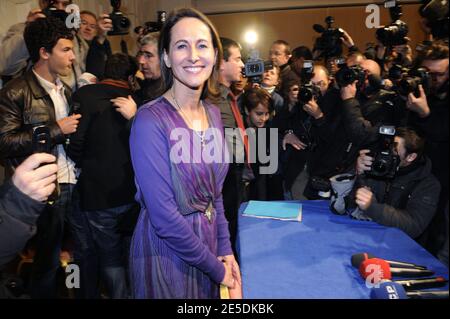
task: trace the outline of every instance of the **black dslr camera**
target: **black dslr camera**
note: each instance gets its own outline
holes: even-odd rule
[[[108,16],[112,21],[113,29],[107,33],[107,34],[111,36],[118,35],[125,35],[129,34],[129,30],[131,25],[131,21],[120,11],[121,4],[121,0],[111,0],[110,2],[113,9],[112,13]]]
[[[156,23],[155,21],[151,21],[145,22],[143,26],[139,26],[134,29],[134,33],[141,35],[145,35],[149,33],[161,31],[162,28],[166,20],[167,16],[167,15],[166,11],[157,11],[157,15],[158,17]]]
[[[334,18],[331,16],[327,16],[325,20],[327,26],[325,29],[322,25],[316,24],[313,25],[313,29],[322,36],[318,37],[315,42],[313,51],[321,53],[315,58],[319,59],[323,57],[327,59],[331,57],[341,56],[342,52],[342,41],[340,38],[344,35],[344,31],[340,28],[333,28],[332,25],[334,22]]]
[[[365,81],[365,77],[366,75],[364,70],[358,65],[353,66],[349,67],[346,65],[344,65],[336,72],[335,77],[336,82],[340,88],[341,88],[353,83],[353,82],[358,81],[357,85],[358,87],[362,85]]]
[[[68,15],[68,13],[64,10],[57,9],[54,5],[56,1],[54,0],[49,0],[48,3],[47,7],[42,10],[42,13],[47,17],[52,17],[56,18],[60,20],[64,23],[66,22]]]
[[[398,169],[400,162],[399,156],[394,153],[393,148],[394,146],[395,128],[394,126],[381,126],[379,130],[380,137],[375,147],[371,149],[369,156],[373,157],[374,159],[370,170],[365,172],[366,175],[377,178],[388,179],[392,179],[395,175]]]
[[[389,0],[384,2],[384,6],[389,9],[391,20],[392,21],[390,25],[377,29],[376,34],[377,39],[386,47],[390,47],[398,45],[402,45],[407,44],[406,36],[407,36],[409,29],[406,23],[399,18],[402,16],[402,10],[401,6],[397,4],[397,1],[393,0]]]
[[[249,82],[254,83],[261,83],[263,74],[267,71],[272,69],[273,65],[271,61],[265,61],[259,58],[259,52],[256,50],[251,50],[250,55],[245,64],[242,73],[244,77],[248,78]]]
[[[406,73],[404,73],[398,85],[398,92],[401,96],[406,97],[412,92],[416,97],[420,97],[419,85],[422,85],[426,95],[428,95],[432,84],[432,79],[427,69],[422,67],[410,70]]]
[[[311,80],[314,76],[313,69],[314,71],[314,64],[312,60],[307,60],[303,62],[303,67],[301,73],[302,84],[299,91],[298,98],[299,103],[302,105],[306,104],[314,98],[317,100],[320,95],[320,88],[312,83]]]

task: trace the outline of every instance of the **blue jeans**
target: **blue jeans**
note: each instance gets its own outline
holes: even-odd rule
[[[80,273],[84,268],[85,274],[85,280],[80,280],[89,286],[85,289],[90,295],[96,291],[93,286],[96,270],[100,271],[101,277],[108,291],[110,297],[114,299],[123,299],[128,297],[125,264],[124,238],[118,231],[118,224],[120,217],[132,207],[132,204],[112,208],[92,211],[79,211],[80,215],[77,219],[82,222],[85,228],[78,236],[81,249],[79,249],[80,259],[84,265],[80,267]]]
[[[31,297],[37,299],[44,298],[48,299],[57,297],[57,285],[56,278],[57,272],[60,266],[60,254],[64,231],[64,223],[67,216],[71,214],[72,208],[72,192],[74,188],[74,184],[59,184],[60,190],[60,195],[53,205],[48,205],[38,218],[37,223],[37,233],[35,237],[35,253],[31,275],[31,284],[30,291]]]

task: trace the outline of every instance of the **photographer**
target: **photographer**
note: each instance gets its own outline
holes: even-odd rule
[[[353,166],[356,160],[357,154],[357,150],[353,145],[342,118],[342,112],[338,90],[331,86],[330,75],[328,71],[325,67],[319,65],[314,67],[314,76],[311,82],[320,89],[320,96],[306,103],[303,108],[313,119],[313,133],[317,141],[317,148],[312,152],[307,164],[309,178],[303,194],[307,199],[320,199],[329,196],[325,194],[329,191],[329,178],[337,174],[349,171]]]
[[[423,154],[424,148],[424,140],[413,131],[405,128],[398,128],[395,135],[392,152],[399,157],[398,169],[393,179],[373,178],[368,174],[371,170],[374,158],[369,156],[370,150],[361,150],[357,162],[357,180],[354,187],[356,191],[356,203],[359,209],[377,223],[387,226],[396,227],[402,230],[414,239],[418,239],[428,226],[436,211],[440,187],[435,177],[431,175],[431,161]]]
[[[336,80],[340,87],[344,120],[353,137],[354,142],[366,144],[373,142],[376,138],[379,125],[392,125],[397,127],[403,125],[406,121],[406,111],[405,102],[394,92],[382,89],[380,77],[380,66],[374,61],[369,59],[361,60],[360,67],[356,66],[352,68],[348,67],[340,70],[336,76]],[[352,84],[347,84],[352,80]],[[352,75],[343,75],[348,73]]]
[[[17,167],[13,176],[0,187],[0,268],[15,256],[24,246],[28,239],[32,237],[36,231],[36,222],[39,215],[45,208],[46,204],[44,203],[55,188],[56,175],[58,168],[56,164],[52,164],[40,166],[46,163],[54,163],[56,159],[53,155],[42,153],[29,156],[23,163]]]
[[[425,149],[425,153],[430,159],[432,163],[432,173],[439,179],[442,189],[438,211],[429,231],[430,239],[428,246],[429,250],[436,254],[445,239],[444,236],[445,232],[443,222],[445,205],[448,201],[449,185],[449,170],[448,166],[449,154],[449,112],[448,112],[449,100],[448,92],[449,86],[449,51],[448,44],[443,41],[437,41],[426,47],[418,57],[418,64],[423,67],[427,68],[431,77],[431,86],[429,94],[426,95],[422,86],[419,86],[421,96],[417,97],[411,93],[408,97],[407,106],[410,111],[408,124],[416,130],[422,136],[426,139]]]

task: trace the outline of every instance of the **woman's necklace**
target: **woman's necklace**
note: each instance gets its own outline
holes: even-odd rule
[[[205,144],[205,132],[203,131],[197,131],[194,126],[194,121],[192,121],[190,117],[187,116],[187,115],[180,106],[177,100],[173,91],[173,89],[171,89],[171,95],[175,103],[177,108],[183,117],[192,125],[192,129],[197,136],[199,136],[202,148]],[[204,111],[206,117],[206,114],[205,109],[201,100],[200,99],[201,108],[202,106],[202,111]],[[200,129],[202,128],[203,120],[203,113],[200,122]]]

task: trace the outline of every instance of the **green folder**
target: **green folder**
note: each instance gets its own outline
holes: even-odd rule
[[[249,201],[249,202],[243,213],[243,216],[248,216],[260,218],[268,218],[281,220],[296,221],[300,222],[302,219],[302,206],[300,203],[281,201]]]

